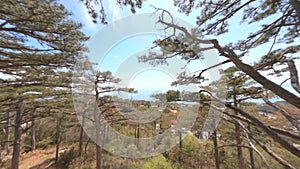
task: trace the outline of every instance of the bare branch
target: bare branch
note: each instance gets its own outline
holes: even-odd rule
[[[276,132],[281,135],[292,138],[298,140],[300,140],[300,134],[295,133],[287,130],[282,129],[272,126],[268,126],[269,128],[275,132]],[[239,115],[229,113],[229,112],[224,111],[223,113],[228,116],[234,119],[237,119],[244,122],[252,125],[253,126],[261,128],[260,127],[260,126],[255,123],[254,123],[248,119]],[[209,107],[211,106],[210,104],[206,103],[201,103]],[[219,109],[216,111],[220,111]]]
[[[237,112],[248,119],[252,122],[254,123],[260,128],[277,142],[283,147],[287,150],[293,154],[298,157],[300,157],[300,150],[295,147],[292,145],[287,141],[280,136],[276,132],[272,130],[262,122],[260,120],[246,112],[241,109],[231,105],[232,104],[225,103],[211,94],[210,92],[205,90],[201,90],[201,92],[205,92],[209,94],[217,101],[225,105],[226,107],[231,109]],[[224,113],[225,112],[226,112],[225,110],[221,110],[213,105],[211,105],[211,107]]]
[[[278,133],[282,135],[287,136],[291,138],[293,138],[299,140],[300,140],[300,134],[296,134],[290,131],[289,131],[279,128],[271,126],[269,126],[269,128]]]
[[[206,71],[207,71],[214,68],[222,65],[228,63],[232,61],[230,60],[226,60],[220,63],[209,67],[200,71],[199,75],[194,78],[201,78],[203,73]]]
[[[271,156],[282,165],[286,168],[289,169],[297,169],[294,167],[289,163],[283,159],[279,156],[266,146],[253,136],[253,135],[241,122],[237,121],[237,122],[243,129],[251,139],[252,139],[262,148]]]

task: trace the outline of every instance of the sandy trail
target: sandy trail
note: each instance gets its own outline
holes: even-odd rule
[[[22,169],[50,169],[54,166],[51,167],[51,165],[53,165],[55,157],[55,146],[51,146],[43,150],[39,149],[26,153],[22,153],[20,157],[19,168]],[[7,168],[8,168],[8,166],[4,167]]]

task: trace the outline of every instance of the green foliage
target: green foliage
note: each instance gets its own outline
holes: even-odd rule
[[[143,100],[133,100],[132,102],[131,100],[131,104],[136,108],[141,110],[139,111],[144,111],[149,109],[151,107],[151,103],[149,101]]]
[[[172,169],[172,166],[163,155],[158,155],[160,156],[153,157],[148,160],[147,161],[142,167],[142,169],[155,169],[153,168],[158,169]]]
[[[182,147],[181,151],[179,145],[176,146],[169,151],[167,153],[168,159],[169,159],[175,164],[179,165],[178,156],[181,155],[182,160],[181,164],[183,168],[191,168],[206,167],[210,167],[214,166],[214,162],[213,157],[211,153],[213,149],[213,145],[211,141],[200,142],[200,140],[194,136],[192,135],[187,135],[182,141]]]
[[[64,168],[69,168],[69,166],[72,162],[78,155],[78,153],[73,147],[71,148],[70,149],[65,151],[61,154],[60,153],[60,157],[58,163],[58,164]]]
[[[0,14],[0,41],[1,45],[0,64],[1,73],[6,74],[9,78],[0,77],[1,86],[0,105],[2,112],[12,112],[13,116],[15,111],[15,101],[24,99],[24,111],[22,117],[28,119],[35,112],[34,117],[40,117],[37,127],[37,148],[44,148],[53,143],[56,137],[54,120],[48,117],[54,115],[55,119],[63,113],[73,111],[71,104],[70,93],[72,68],[77,60],[81,60],[81,53],[85,50],[83,43],[87,39],[80,30],[81,25],[70,20],[69,14],[62,5],[55,1],[39,0],[35,1],[25,0],[8,0],[2,2]],[[202,34],[209,35],[225,35],[233,31],[229,29],[231,21],[241,14],[241,26],[256,24],[255,29],[246,37],[223,46],[230,47],[238,53],[237,59],[241,59],[250,51],[270,42],[272,47],[261,55],[256,54],[253,68],[257,71],[270,71],[269,75],[279,76],[289,70],[286,66],[286,59],[294,59],[299,52],[299,45],[294,42],[299,39],[298,21],[294,5],[287,1],[241,1],[229,0],[225,1],[195,0],[174,0],[174,5],[178,7],[180,12],[188,14],[196,8],[201,8],[200,16],[196,20],[200,28],[190,30],[192,38],[183,33],[158,40],[154,42],[162,51],[162,56],[153,54],[150,58],[141,58],[154,64],[165,63],[168,58],[178,55],[184,60],[189,61],[201,59],[203,49],[198,46],[197,38],[202,38]],[[104,168],[156,168],[172,168],[176,167],[191,168],[210,168],[215,166],[212,154],[214,150],[211,140],[200,142],[196,137],[189,135],[182,141],[182,149],[177,146],[163,155],[140,161],[116,157],[104,152]],[[262,94],[261,87],[256,87],[251,78],[236,67],[230,67],[222,72],[221,84],[226,84],[227,101],[231,101],[235,95],[239,101]],[[227,121],[221,123],[219,129],[220,134],[219,145],[224,147],[219,150],[221,168],[237,168],[236,146],[225,146],[234,142],[234,126],[230,118],[225,117]],[[251,126],[252,135],[294,166],[300,166],[299,159],[283,148],[257,127]],[[59,162],[65,168],[92,168],[89,164],[93,162],[94,150],[90,149],[87,156],[77,158],[77,151],[71,149],[61,154]],[[118,83],[121,79],[113,78],[111,71],[96,72],[96,78],[92,77],[92,84],[94,79],[100,84],[97,88],[99,93],[114,91],[134,92],[133,89],[110,87],[101,84]],[[99,16],[102,22],[106,24],[106,15],[101,1],[91,0],[81,0],[87,7],[91,16],[95,19]],[[176,119],[176,115],[170,114],[170,109],[177,110],[177,106],[167,106],[159,120],[163,130],[170,128],[170,121]],[[165,99],[169,102],[176,101],[180,98],[180,91],[169,90],[166,94],[158,94],[153,97],[161,101]],[[130,6],[132,13],[142,6],[142,0],[121,0],[116,2],[121,6]],[[173,85],[185,83],[199,83],[198,79],[183,72]],[[254,104],[242,102],[241,107],[252,115],[259,109],[269,110],[272,108],[264,106],[253,108]],[[103,111],[108,107],[112,106],[110,97],[100,97],[103,114],[109,116],[113,111]],[[150,110],[150,103],[142,100],[133,102],[134,107],[142,111]],[[134,127],[128,127],[129,123],[115,126],[120,132],[133,136]],[[198,131],[207,114],[207,110],[203,109],[199,113],[199,117],[193,129]],[[283,167],[255,144],[274,169]],[[258,115],[257,119],[268,125],[277,126],[282,126],[281,121],[277,122]],[[63,121],[69,124],[61,127],[74,133],[74,119],[70,118]],[[140,136],[147,136],[152,125],[146,124]],[[255,153],[255,162],[258,168],[264,166],[262,160]],[[193,93],[186,93],[186,98],[193,100],[200,99]],[[211,85],[205,88],[212,91],[223,86]],[[100,6],[100,16],[96,11],[91,1]],[[119,115],[105,119],[114,122],[119,120]],[[163,141],[166,145],[175,141],[165,137]],[[242,134],[244,140],[243,145],[248,145],[246,135]],[[25,145],[29,144],[30,140],[28,135],[25,139]],[[182,154],[182,162],[178,162],[178,153]],[[248,161],[249,155],[245,150],[243,155]],[[130,153],[134,153],[137,147],[133,146]],[[61,137],[67,142],[72,140]],[[292,143],[296,140],[286,139]],[[5,118],[4,114],[1,114],[1,119]],[[5,139],[1,134],[0,139]],[[284,56],[288,52],[290,56]],[[203,95],[206,99],[211,98]],[[290,46],[282,45],[285,43]]]
[[[63,6],[55,1],[41,0],[34,1],[26,0],[8,0],[1,2],[0,18],[1,22],[0,31],[0,52],[0,66],[1,72],[0,79],[1,87],[0,106],[4,113],[10,112],[12,118],[20,117],[14,125],[15,128],[19,128],[23,121],[33,118],[44,117],[63,112],[62,109],[66,112],[70,111],[70,95],[72,68],[77,60],[81,57],[82,52],[86,50],[82,43],[88,39],[80,30],[81,25],[71,20],[70,15]],[[37,132],[37,147],[45,147],[53,142],[53,132],[49,128],[45,128],[46,131]],[[15,146],[13,160],[13,169],[18,167],[17,159],[20,153]],[[14,142],[21,142],[21,135],[14,133]],[[18,110],[16,103],[20,105]],[[19,146],[17,143],[13,145]]]
[[[262,94],[262,89],[261,87],[257,87],[255,86],[255,82],[242,72],[237,68],[238,67],[233,66],[221,71],[220,70],[221,76],[222,75],[220,79],[211,83],[209,86],[210,86],[212,92],[217,91],[217,96],[221,96],[225,94],[226,94],[227,101],[228,100],[235,98],[238,102],[238,100],[243,100],[248,97],[250,98],[254,98],[259,95]],[[220,88],[225,89],[221,91],[220,92]],[[226,85],[226,88],[225,88],[221,86]]]
[[[92,167],[90,162],[92,161],[88,161],[83,157],[81,158],[76,158],[72,160],[72,161],[68,166],[69,169],[93,169],[93,167]]]
[[[169,90],[168,92],[167,90],[166,98],[168,102],[170,102],[178,100],[180,97],[180,92],[178,91],[173,90]]]
[[[81,25],[70,20],[70,14],[59,4],[53,1],[39,0],[35,1],[23,0],[19,1],[10,0],[3,1],[1,15],[0,19],[3,21],[0,28],[1,45],[0,50],[2,51],[0,57],[1,63],[0,68],[5,76],[0,76],[1,86],[6,91],[2,93],[3,99],[11,102],[21,98],[30,101],[25,108],[32,109],[45,105],[48,101],[54,103],[54,99],[61,99],[60,102],[64,101],[62,94],[70,87],[71,79],[70,79],[72,67],[85,49],[82,43],[88,39],[80,30]],[[55,90],[58,86],[62,90]],[[13,86],[14,90],[9,89]]]

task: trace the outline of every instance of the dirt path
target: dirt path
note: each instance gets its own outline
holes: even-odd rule
[[[36,150],[28,153],[22,154],[20,160],[20,164],[19,168],[22,169],[33,169],[44,168],[48,168],[53,164],[55,156],[55,146],[53,146],[43,150]]]
[[[54,165],[55,155],[55,146],[51,146],[43,150],[40,149],[36,150],[26,153],[22,153],[20,157],[19,169],[50,169],[54,168],[53,163]],[[5,168],[9,168],[7,167],[11,164],[7,163],[10,161],[9,159],[4,167]]]

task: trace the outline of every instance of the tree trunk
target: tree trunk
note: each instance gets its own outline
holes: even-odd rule
[[[96,121],[96,157],[97,165],[97,169],[102,169],[102,147],[100,145],[100,122],[97,120]],[[95,118],[97,119],[98,119],[99,118]]]
[[[215,161],[216,169],[220,169],[220,162],[219,158],[218,145],[217,134],[216,129],[213,133],[213,137],[211,138],[213,138],[214,150]]]
[[[100,119],[99,119],[97,114],[98,110],[98,105],[99,104],[95,105],[94,113],[94,117],[96,130],[96,159],[97,169],[102,169],[102,147],[99,145],[101,145],[100,138]],[[99,99],[96,95],[96,103],[99,103]]]
[[[36,128],[35,123],[35,111],[32,112],[31,121],[31,149],[34,150],[36,149],[36,130],[35,126]]]
[[[83,138],[83,127],[80,128],[80,132],[79,145],[79,152],[78,156],[81,157],[82,156],[82,152]]]
[[[96,159],[97,169],[102,169],[102,149],[100,139],[100,119],[98,114],[100,101],[99,96],[98,85],[99,81],[98,78],[100,77],[96,77],[96,79],[94,83],[95,85],[95,105],[93,114],[95,123],[96,131]]]
[[[179,130],[179,147],[178,160],[180,168],[182,168],[182,132],[183,131]]]
[[[299,22],[300,20],[300,2],[296,0],[290,0],[290,2],[289,2],[292,6],[296,12]]]
[[[28,130],[30,125],[28,121],[27,120],[25,127],[25,136],[27,137],[29,134],[29,130]],[[24,128],[23,131],[24,133]]]
[[[249,153],[250,159],[251,169],[255,169],[255,162],[254,158],[253,149],[251,148],[249,149]],[[249,132],[251,132],[251,128],[250,124],[248,124],[248,128]]]
[[[0,162],[2,162],[2,145],[0,143]],[[1,163],[0,165],[1,167]]]
[[[154,120],[152,124],[153,125],[152,128],[152,132],[153,136],[152,134],[153,138],[156,134],[156,121]]]
[[[134,134],[135,140],[135,144],[137,148],[139,148],[139,144],[140,134],[140,125],[138,122],[137,125],[135,127],[135,136]]]
[[[5,145],[5,149],[8,155],[10,152],[10,147],[9,149],[10,139],[10,112],[7,112],[6,115],[6,120],[7,118],[5,132],[5,137],[6,141],[7,141]]]
[[[22,122],[23,108],[23,100],[19,100],[16,105],[16,110],[15,123],[14,140],[13,151],[13,155],[11,163],[11,169],[18,169],[19,167],[19,159],[21,148],[21,137],[22,131],[21,126]]]
[[[85,112],[83,112],[82,118],[80,131],[79,146],[79,155],[81,158],[82,154],[82,149],[83,143],[84,129],[83,129],[85,122]]]
[[[102,169],[102,147],[97,144],[96,145],[96,149],[97,163],[97,169]]]
[[[58,117],[57,122],[56,131],[57,129],[56,133],[57,131],[56,135],[57,133],[56,144],[56,150],[55,161],[57,164],[59,157],[59,148],[61,140],[60,134],[61,130],[61,119],[62,118]]]
[[[236,140],[237,146],[238,144],[237,148],[238,162],[239,160],[238,164],[239,162],[239,169],[244,169],[244,160],[242,150],[241,144],[242,146],[241,131],[240,126],[237,124],[235,124]]]
[[[242,142],[241,133],[241,129],[239,125],[239,124],[236,123],[235,126],[235,133],[237,148],[237,153],[238,159],[239,169],[244,169],[244,160],[242,150]],[[234,90],[233,92],[234,106],[237,107],[239,106],[237,100],[236,92],[236,88],[234,85],[233,90]],[[237,114],[239,113],[235,111],[235,114]]]
[[[156,126],[157,124],[155,119],[152,124],[153,126],[153,133],[152,137],[156,137],[155,136],[157,132],[156,131]],[[154,142],[153,147],[153,149],[156,149],[156,145]]]

